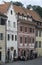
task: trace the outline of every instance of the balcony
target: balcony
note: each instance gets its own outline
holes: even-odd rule
[[[34,48],[34,43],[30,43],[29,46],[29,48]]]
[[[17,19],[19,19],[27,21],[31,21],[32,23],[32,17],[23,16],[21,15],[17,15]]]
[[[30,47],[26,44],[20,43],[19,46],[19,48],[28,48]]]
[[[29,18],[21,16],[17,16],[17,20],[19,24],[20,22],[23,23],[32,25],[36,25],[36,23],[32,20],[34,19],[27,17]]]

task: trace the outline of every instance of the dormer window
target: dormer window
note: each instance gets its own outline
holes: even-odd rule
[[[18,11],[17,15],[18,13],[18,17],[19,19],[20,14]]]
[[[20,15],[19,11],[18,14],[19,15]]]
[[[24,14],[22,12],[22,19],[24,19]]]
[[[12,9],[11,11],[11,16],[12,14]]]
[[[22,15],[23,16],[24,16],[23,12]]]
[[[29,16],[30,15],[27,15],[27,19]]]
[[[41,26],[41,21],[40,24]]]
[[[8,21],[8,25],[10,28],[10,21]]]

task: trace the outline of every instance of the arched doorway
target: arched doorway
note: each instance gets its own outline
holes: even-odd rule
[[[7,54],[7,60],[10,60],[10,49],[8,49]]]
[[[26,51],[24,50],[21,51],[21,56],[26,56]]]

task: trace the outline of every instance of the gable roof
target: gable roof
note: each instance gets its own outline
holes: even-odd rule
[[[26,15],[25,11],[23,10],[21,6],[18,6],[14,5],[14,9],[16,13],[20,13],[22,16],[22,14]]]
[[[34,20],[41,21],[42,21],[41,18],[38,13],[37,13],[33,10],[29,10],[20,6],[14,5],[13,6],[14,11],[15,9],[15,13],[20,13],[21,14],[28,15],[28,12],[30,16],[31,15],[32,16]],[[0,5],[0,12],[2,13],[6,13],[11,3],[9,2],[5,2],[5,3]]]
[[[2,13],[6,13],[8,8],[10,4],[11,3],[4,3],[6,4],[1,4],[0,7],[0,12]]]
[[[41,18],[38,13],[33,10],[29,10],[20,6],[18,6],[14,5],[14,9],[17,14],[19,12],[21,15],[23,12],[24,15],[28,15],[28,14],[32,16],[34,20],[41,21],[42,21]]]

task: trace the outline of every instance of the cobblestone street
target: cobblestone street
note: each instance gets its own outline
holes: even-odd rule
[[[42,58],[37,58],[37,59],[25,61],[15,61],[12,63],[8,63],[4,65],[42,65]]]

